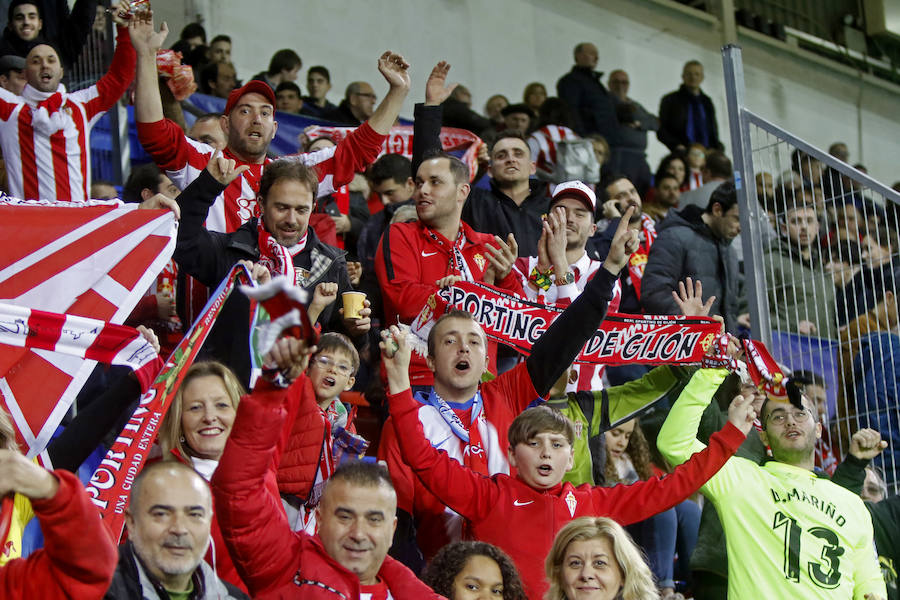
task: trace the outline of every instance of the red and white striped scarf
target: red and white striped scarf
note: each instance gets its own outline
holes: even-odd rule
[[[260,218],[257,225],[259,238],[258,242],[260,254],[260,263],[269,270],[273,278],[280,275],[288,278],[293,286],[302,286],[293,263],[293,257],[304,249],[308,238],[308,228],[304,233],[298,243],[290,248],[278,243],[275,239],[265,228]]]
[[[146,391],[162,365],[162,361],[152,347],[136,329],[95,319],[32,309],[9,304],[0,304],[0,344],[54,352],[81,357],[107,364],[127,366],[133,369],[141,385],[142,390]]]

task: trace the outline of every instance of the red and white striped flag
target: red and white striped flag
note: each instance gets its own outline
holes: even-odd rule
[[[166,210],[138,210],[135,204],[123,206],[117,202],[93,202],[78,204],[44,201],[24,201],[2,196],[0,203],[0,298],[4,303],[56,313],[85,317],[118,324],[122,323],[168,261],[174,249],[176,225],[173,214]],[[12,416],[20,438],[31,457],[41,452],[95,365],[95,361],[58,353],[46,348],[0,345],[0,403]]]

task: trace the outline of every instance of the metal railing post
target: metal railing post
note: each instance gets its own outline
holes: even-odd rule
[[[745,279],[753,337],[770,346],[772,340],[765,272],[763,264],[763,242],[762,227],[767,218],[760,208],[756,195],[749,125],[743,114],[745,90],[741,49],[738,45],[730,44],[722,48],[725,84],[734,170],[734,177],[740,209],[741,237],[743,247]]]

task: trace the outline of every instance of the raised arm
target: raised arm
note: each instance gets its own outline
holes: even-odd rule
[[[702,414],[711,401],[716,391],[727,375],[727,369],[698,369],[682,392],[669,413],[659,433],[656,444],[664,458],[674,465],[680,464],[689,459],[692,454],[703,450],[706,446],[697,439],[697,432]]]
[[[135,120],[139,123],[154,123],[164,118],[162,103],[159,91],[156,59],[157,53],[168,34],[167,24],[163,21],[158,32],[154,30],[152,21],[144,20],[133,24],[131,34],[131,42],[137,55],[135,87]]]
[[[594,487],[594,494],[600,497],[604,506],[608,507],[607,515],[624,525],[643,520],[657,513],[672,507],[686,499],[703,485],[722,468],[745,439],[755,417],[750,398],[739,397],[732,403],[734,408],[730,412],[729,421],[721,431],[715,433],[710,439],[710,444],[675,469],[673,473],[663,478],[656,477],[629,485],[610,488]]]
[[[0,449],[0,495],[15,491],[29,498],[44,535],[44,547],[25,559],[12,560],[0,570],[0,597],[9,598],[86,600],[100,598],[111,582],[117,563],[116,550],[95,506],[91,502],[82,485],[74,475],[62,470],[51,473],[43,469],[16,452]]]
[[[267,361],[275,362],[284,378],[294,381],[288,388],[277,387],[262,378],[252,394],[241,399],[233,427],[221,459],[211,481],[215,510],[222,533],[239,574],[253,597],[267,592],[266,585],[277,586],[290,577],[300,550],[301,538],[292,532],[279,497],[269,485],[275,476],[276,456],[289,406],[298,405],[306,383],[303,373],[308,362],[310,348],[298,340],[281,339],[267,357]]]
[[[213,156],[205,169],[176,199],[182,214],[175,251],[173,257],[180,267],[207,286],[214,287],[218,284],[232,266],[225,261],[223,253],[226,235],[209,231],[203,225],[211,205],[221,191],[248,168],[245,164],[235,168],[235,161],[221,156]]]
[[[440,61],[433,69],[426,82],[425,104],[417,103],[414,108],[414,127],[412,157],[412,176],[415,176],[426,155],[433,152],[438,152],[442,150],[440,135],[443,110],[441,105],[449,96],[457,84],[446,85],[447,75],[450,69],[450,64],[445,61]]]
[[[534,346],[526,364],[536,391],[542,396],[546,395],[565,370],[569,367],[584,345],[597,330],[606,313],[608,303],[612,296],[613,287],[619,273],[638,246],[638,233],[627,227],[628,218],[635,208],[629,207],[625,217],[621,220],[613,239],[609,253],[601,268],[588,283],[582,293],[551,325]]]
[[[426,438],[424,430],[417,416],[418,406],[412,396],[408,374],[410,354],[405,335],[394,325],[390,330],[382,333],[383,340],[380,344],[388,383],[390,411],[396,431],[404,433],[397,436],[401,452],[405,460],[427,488],[443,503],[465,518],[474,521],[484,518],[493,508],[500,495],[494,481],[467,468],[453,459],[445,452],[436,450]]]
[[[388,93],[368,120],[369,126],[376,132],[382,135],[387,135],[398,117],[404,101],[410,90],[409,65],[401,55],[388,51],[378,59],[378,69],[389,84],[389,89]]]

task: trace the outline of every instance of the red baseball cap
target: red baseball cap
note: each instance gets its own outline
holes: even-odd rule
[[[241,97],[247,94],[254,93],[260,94],[267,99],[274,109],[276,102],[275,94],[271,87],[263,81],[257,80],[251,80],[241,87],[234,90],[229,94],[225,108],[224,114],[228,115],[237,104]]]
[[[550,205],[552,206],[555,202],[564,197],[572,197],[579,200],[593,213],[596,209],[596,196],[593,190],[588,186],[580,181],[575,180],[561,183],[554,188],[552,198]]]

